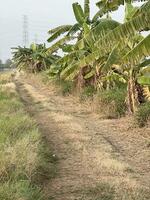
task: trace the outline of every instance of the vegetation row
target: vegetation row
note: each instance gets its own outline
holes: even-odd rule
[[[79,91],[84,90],[91,90],[88,88],[93,88],[94,92],[99,93],[100,98],[105,100],[104,104],[110,105],[114,104],[118,105],[117,109],[117,117],[127,113],[132,114],[137,113],[139,108],[145,121],[148,117],[149,113],[149,104],[147,103],[150,99],[150,93],[149,89],[150,83],[150,36],[149,32],[150,28],[150,0],[141,1],[142,4],[135,0],[120,0],[109,1],[107,0],[101,0],[96,4],[99,9],[92,19],[91,17],[90,10],[90,0],[85,0],[83,9],[79,3],[73,3],[72,7],[76,22],[74,25],[61,25],[48,31],[49,35],[48,41],[51,45],[47,48],[45,44],[31,44],[30,48],[24,47],[18,47],[13,50],[14,55],[13,60],[19,69],[34,73],[45,71],[46,76],[50,79],[56,80],[66,85],[67,83],[66,90],[70,90],[71,86]],[[116,12],[120,6],[124,6],[124,22],[121,23],[111,18],[112,12]],[[146,124],[140,122],[140,126]],[[142,108],[144,107],[148,108],[148,110]],[[137,117],[136,120],[142,120]],[[135,1],[138,6],[135,6]]]

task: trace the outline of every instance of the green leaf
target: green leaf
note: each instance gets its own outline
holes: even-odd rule
[[[138,8],[133,6],[131,3],[126,3],[125,8],[125,19],[124,20],[125,22],[131,20],[132,18],[138,10]]]
[[[60,48],[60,46],[64,45],[67,41],[68,42],[74,38],[70,36],[66,36],[61,39],[57,41],[57,42],[47,49],[47,53],[50,54],[56,51]]]
[[[135,65],[141,61],[144,57],[146,57],[150,56],[150,34],[142,40],[138,45],[125,55],[123,59],[124,63],[132,64]]]
[[[90,54],[82,60],[79,62],[81,63],[80,66],[82,66],[82,63],[87,63],[89,64],[99,58],[107,54],[112,51],[112,48],[117,44],[115,43],[119,43],[118,50],[118,51],[122,49],[127,45],[128,37],[132,35],[133,36],[137,34],[137,31],[141,31],[144,27],[150,27],[150,19],[149,21],[150,15],[150,10],[149,13],[145,13],[141,15],[134,18],[128,22],[122,24],[111,31],[108,32],[105,36],[100,38],[95,44],[95,50]]]
[[[70,34],[70,36],[75,34],[76,32],[80,31],[81,25],[79,23],[75,23],[77,24],[74,24],[70,30],[69,30],[67,35],[69,36]]]
[[[90,31],[90,29],[87,23],[85,21],[83,24],[84,35],[86,36]]]
[[[88,0],[84,0],[84,14],[86,19],[88,20],[90,17],[90,1]]]
[[[81,5],[78,4],[78,3],[74,3],[72,4],[75,17],[78,23],[82,25],[83,24],[85,20],[85,16],[82,8]]]
[[[84,48],[85,40],[88,43],[93,44],[91,45],[95,47],[95,42],[100,38],[104,37],[109,31],[114,29],[115,28],[121,24],[113,20],[107,19],[102,19],[100,20],[99,20],[93,24],[93,26],[92,30],[90,30],[88,34],[84,35],[84,38],[80,40],[75,44],[75,48],[80,48],[78,49]]]
[[[103,16],[105,13],[105,9],[100,9],[94,16],[92,20],[93,22],[98,20],[98,18]]]
[[[146,59],[141,63],[140,62],[139,67],[142,68],[147,66],[150,65],[150,59]]]
[[[146,85],[150,86],[150,75],[148,76],[142,76],[138,78],[138,83],[142,85]]]
[[[60,26],[56,28],[49,31],[49,34],[53,33],[51,37],[49,37],[47,41],[50,42],[51,42],[59,37],[60,35],[65,33],[69,31],[72,27],[72,25],[62,25],[64,26]]]
[[[115,63],[118,59],[119,56],[118,55],[117,49],[118,45],[116,45],[112,50],[108,57],[108,58],[105,64],[102,69],[102,72],[105,72],[109,70],[114,63],[115,65]]]

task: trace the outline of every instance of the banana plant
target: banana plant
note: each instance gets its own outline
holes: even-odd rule
[[[88,52],[82,56],[79,57],[74,60],[61,72],[61,76],[66,79],[73,80],[86,65],[95,66],[90,68],[92,73],[95,74],[94,68],[100,72],[103,68],[107,73],[107,66],[113,66],[115,63],[112,58],[114,55],[113,50],[115,46],[118,53],[119,51],[119,58],[124,57],[129,51],[130,53],[127,57],[129,60],[129,55],[131,55],[131,60],[134,61],[136,56],[130,52],[133,52],[138,48],[138,44],[142,49],[142,44],[146,45],[148,39],[146,39],[140,43],[142,38],[139,34],[140,31],[146,30],[150,30],[150,1],[149,1],[143,5],[139,8],[133,8],[133,5],[126,4],[126,11],[128,11],[126,15],[126,19],[124,23],[120,24],[110,31],[106,33],[99,34],[99,38],[93,43],[88,42],[94,38],[94,30],[90,30],[90,32],[84,36],[84,38],[77,42],[77,49],[84,49],[84,45],[85,41],[89,44],[93,44]],[[136,107],[136,103],[137,97],[135,96],[134,87],[136,80],[134,79],[135,73],[134,67],[136,66],[131,64],[126,66],[128,66],[127,74],[128,80],[127,78],[128,84],[128,93],[129,95],[127,99],[130,102],[129,109],[130,112],[134,112]],[[94,64],[98,61],[104,60],[104,62],[100,63],[98,67]],[[143,46],[143,50],[139,52],[143,56],[142,52],[145,48]],[[133,98],[133,103],[131,103],[131,95]],[[144,57],[140,57],[140,62]],[[103,77],[99,76],[100,80]],[[146,48],[149,49],[149,46]],[[145,52],[149,52],[145,50]]]
[[[66,47],[68,42],[69,42],[72,40],[77,41],[81,39],[87,34],[88,34],[91,29],[95,26],[97,19],[96,21],[94,16],[91,20],[90,17],[90,0],[84,0],[84,7],[83,9],[79,3],[73,3],[72,5],[74,16],[76,20],[76,23],[73,25],[65,25],[59,26],[55,28],[48,31],[48,32],[50,35],[49,39],[48,37],[48,42],[53,42],[57,39],[59,40],[53,44],[48,50],[49,54],[50,53],[57,51],[60,48]],[[63,35],[64,36],[60,39],[58,39],[58,38]]]
[[[112,12],[118,10],[119,6],[123,5],[127,5],[127,4],[131,5],[134,2],[145,2],[149,0],[101,0],[96,3],[96,4],[99,9],[99,10],[95,16],[95,18],[98,18],[100,15],[100,17],[107,13]],[[136,9],[135,10],[136,12]],[[131,18],[131,15],[130,16]]]
[[[128,107],[130,112],[135,112],[137,108],[138,104],[142,103],[141,101],[141,97],[144,95],[145,95],[148,100],[150,98],[149,93],[145,94],[144,93],[144,89],[146,85],[148,89],[148,85],[150,82],[150,74],[148,73],[149,67],[149,59],[147,59],[150,55],[150,34],[141,41],[130,51],[122,58],[124,64],[125,62],[125,68],[127,68],[129,72],[128,79],[128,99],[127,97],[128,103]]]
[[[100,81],[104,82],[113,83],[117,81],[117,85],[118,85],[118,81],[123,82],[127,84],[127,95],[126,102],[129,114],[135,112],[139,104],[144,103],[145,99],[150,100],[150,93],[149,89],[150,83],[150,59],[148,58],[150,55],[150,35],[148,35],[148,36],[144,38],[134,47],[122,57],[118,53],[118,58],[115,54],[115,58],[112,54],[110,54],[110,58],[108,59],[107,63],[109,70],[107,71],[107,68],[103,67],[107,72],[102,80]],[[117,66],[115,66],[115,62],[119,62]]]
[[[30,48],[22,47],[19,46],[18,48],[12,48],[13,50],[13,58],[14,62],[16,65],[20,70],[22,69],[33,72],[38,72],[50,68],[51,64],[55,62],[59,57],[56,55],[47,55],[46,53],[47,49],[45,45],[41,44],[31,44]]]
[[[80,58],[76,61],[80,60],[74,64],[78,67],[72,66],[77,71],[88,64],[93,64],[94,61],[108,54],[112,51],[113,47],[119,42],[120,44],[118,48],[120,48],[120,50],[126,46],[128,39],[131,35],[136,35],[138,31],[143,30],[143,28],[148,26],[150,25],[150,21],[148,19],[149,16],[145,16],[144,14],[136,17],[125,23],[115,27],[110,31],[104,31],[104,28],[101,29],[101,28],[97,26],[96,28],[91,30],[85,37],[78,42],[77,41],[77,45],[80,49],[84,47],[84,43],[94,38],[94,36],[95,32],[99,32],[98,38],[97,38],[90,43],[93,47],[91,51],[89,51],[87,55],[82,58]],[[70,67],[68,67],[68,72],[67,69],[66,69],[64,74],[62,75],[66,74],[68,76],[70,72]],[[73,73],[72,76],[70,73],[70,77],[73,77]]]

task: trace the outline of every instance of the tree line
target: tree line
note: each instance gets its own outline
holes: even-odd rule
[[[13,67],[14,68],[15,67],[11,59],[7,59],[4,63],[0,58],[0,69],[2,70],[6,68],[8,69],[9,68]]]

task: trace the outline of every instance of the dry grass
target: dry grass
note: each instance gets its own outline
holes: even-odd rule
[[[121,186],[116,184],[106,182],[102,182],[104,183],[99,184],[95,187],[87,189],[86,193],[91,197],[87,199],[90,200],[149,200],[150,194],[150,192],[149,191],[145,189],[141,189],[135,186],[129,186],[123,183],[122,184]],[[86,200],[86,198],[81,199],[84,200]]]
[[[5,84],[9,82],[11,82],[11,73],[3,73],[1,74],[0,75],[0,84]]]
[[[5,74],[0,76],[1,80],[2,80],[0,90],[0,199],[5,200],[9,200],[13,199],[18,200],[41,200],[46,199],[42,194],[40,189],[34,183],[38,184],[42,184],[43,178],[51,177],[49,165],[51,161],[49,149],[45,146],[41,135],[34,120],[33,121],[25,111],[24,107],[19,98],[14,83],[10,82],[10,74]]]

